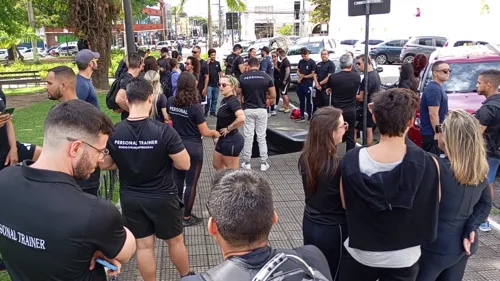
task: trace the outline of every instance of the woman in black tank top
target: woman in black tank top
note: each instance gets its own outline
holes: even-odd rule
[[[457,110],[449,113],[442,125],[437,125],[436,129],[440,149],[445,152],[445,157],[440,159],[441,181],[441,200],[439,206],[437,237],[433,242],[422,246],[422,254],[419,264],[420,268],[417,281],[462,281],[468,258],[477,251],[478,241],[476,231],[479,226],[489,214],[492,204],[491,194],[487,180],[488,167],[483,138],[478,120],[470,114],[462,110]]]

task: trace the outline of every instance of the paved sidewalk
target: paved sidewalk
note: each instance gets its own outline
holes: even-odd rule
[[[270,182],[273,192],[275,207],[279,216],[279,221],[273,228],[270,235],[270,242],[272,246],[282,248],[302,246],[302,222],[304,202],[304,194],[297,167],[298,153],[272,156],[268,160],[271,168],[263,173]],[[208,196],[211,179],[215,172],[212,166],[212,158],[214,146],[211,139],[204,139],[205,159],[198,186],[198,193],[193,212],[204,218],[204,222],[197,226],[185,228],[185,238],[192,269],[198,273],[206,270],[222,262],[223,258],[219,247],[214,240],[208,233],[206,228],[208,216],[205,206]],[[493,281],[500,280],[500,232],[494,230],[489,233],[479,233],[480,246],[477,254],[469,261],[464,281]],[[165,243],[157,240],[156,248],[157,270],[157,280],[166,281],[179,280],[179,275],[168,257],[168,248]],[[131,262],[123,267],[119,281],[142,281],[134,258]],[[284,119],[289,116],[279,115],[274,117],[281,126],[286,123]],[[253,169],[259,169],[258,160],[252,160]],[[209,123],[212,128],[215,119],[209,118]]]

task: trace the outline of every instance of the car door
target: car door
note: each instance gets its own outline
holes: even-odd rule
[[[435,44],[435,42],[434,38],[430,37],[422,37],[417,40],[417,44],[415,47],[415,54],[422,53],[426,55],[427,57],[436,49]]]

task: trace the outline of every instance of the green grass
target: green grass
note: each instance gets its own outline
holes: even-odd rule
[[[8,96],[11,95],[21,95],[32,94],[36,93],[45,92],[45,87],[41,86],[37,86],[33,87],[15,88],[8,89],[10,88],[3,89],[4,94]]]

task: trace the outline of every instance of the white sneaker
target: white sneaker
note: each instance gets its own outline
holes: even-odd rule
[[[249,162],[248,164],[245,162],[244,161],[241,165],[241,167],[244,169],[246,169],[250,170],[251,169],[251,165]]]
[[[270,165],[266,162],[267,163],[262,163],[261,166],[261,171],[267,171],[270,167]]]
[[[278,113],[274,110],[272,111],[271,112],[271,116],[274,116]]]
[[[272,116],[271,112],[267,113],[268,116],[268,118]]]

